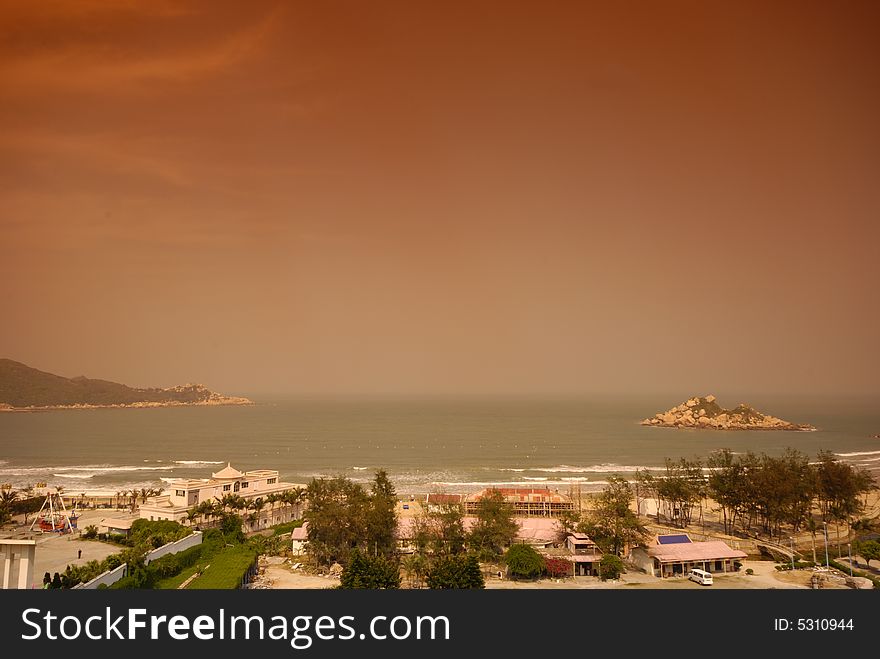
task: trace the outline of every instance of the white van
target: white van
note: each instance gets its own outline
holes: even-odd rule
[[[700,569],[692,569],[689,575],[689,579],[698,583],[702,585],[713,585],[713,579],[712,575],[708,572]]]

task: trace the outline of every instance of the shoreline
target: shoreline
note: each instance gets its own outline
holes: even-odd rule
[[[736,431],[777,431],[800,432],[815,432],[820,429],[812,426],[808,427],[792,427],[752,426],[737,426],[721,427],[702,424],[689,425],[683,424],[675,424],[651,423],[643,421],[638,424],[645,427],[662,428],[667,428],[697,430]]]
[[[94,404],[80,404],[64,405],[17,407],[0,407],[0,413],[32,413],[71,410],[124,409],[146,409],[176,407],[210,407],[233,406],[255,406],[255,402],[247,399],[230,398],[218,401],[208,401],[186,402],[174,401],[152,402],[147,401],[132,403]]]

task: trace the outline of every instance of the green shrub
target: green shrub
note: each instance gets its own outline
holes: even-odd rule
[[[400,583],[399,565],[396,561],[388,559],[381,555],[374,557],[365,556],[356,550],[352,552],[350,563],[342,571],[340,587],[344,589],[399,589]]]
[[[623,561],[616,554],[605,554],[599,564],[600,578],[604,581],[610,579],[618,579],[625,570]]]
[[[754,574],[754,570],[751,568],[747,568],[744,572],[748,575],[752,575]]]
[[[534,548],[527,544],[514,544],[507,551],[504,556],[504,562],[507,566],[509,575],[514,579],[518,578],[533,579],[538,577],[543,573],[545,565],[544,559]]]
[[[303,523],[302,519],[296,520],[290,522],[277,525],[272,527],[273,535],[277,536],[291,533],[295,529],[301,527]]]
[[[433,562],[426,575],[426,583],[430,589],[485,589],[484,579],[477,558],[472,555],[460,554],[436,558]]]

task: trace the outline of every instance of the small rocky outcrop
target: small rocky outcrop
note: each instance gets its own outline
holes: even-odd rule
[[[808,424],[796,424],[758,411],[743,402],[733,409],[724,409],[717,403],[714,394],[703,397],[694,397],[667,411],[658,413],[650,418],[643,420],[640,424],[649,426],[727,430],[777,430],[808,431],[815,430],[815,427]]]

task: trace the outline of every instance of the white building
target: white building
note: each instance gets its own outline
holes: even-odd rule
[[[247,504],[261,501],[265,505],[253,520],[247,510],[240,511],[245,521],[245,531],[253,531],[292,521],[300,514],[301,507],[278,502],[271,504],[265,500],[271,494],[277,495],[294,489],[305,489],[306,485],[280,482],[278,470],[257,470],[242,472],[228,465],[212,475],[211,479],[180,479],[171,481],[161,495],[149,498],[140,507],[140,518],[154,520],[173,520],[187,525],[187,512],[205,502],[218,503],[227,495],[238,495]]]
[[[308,522],[304,522],[302,526],[298,527],[291,532],[292,553],[300,555],[305,553],[306,547],[308,540]]]
[[[747,554],[741,550],[732,548],[722,541],[693,542],[688,535],[682,534],[657,535],[656,543],[645,548],[633,548],[630,558],[632,563],[649,574],[660,577],[687,576],[692,569],[697,568],[712,573],[724,573],[736,571],[736,564],[746,558]]]
[[[0,582],[0,589],[28,589],[32,587],[36,545],[36,540],[25,540],[4,539],[0,541],[0,562],[2,578]]]

